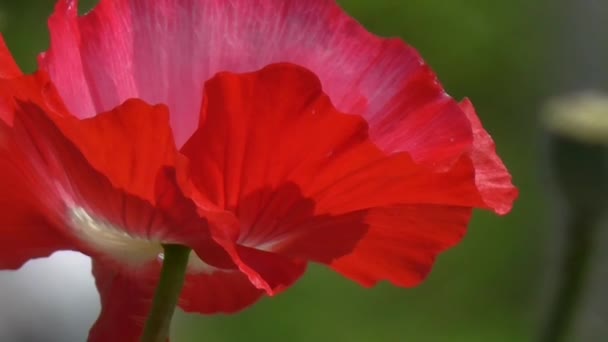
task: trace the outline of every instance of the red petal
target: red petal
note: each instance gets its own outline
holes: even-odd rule
[[[25,99],[40,98],[40,87],[36,78],[24,78],[12,59],[0,35],[0,194],[0,231],[4,244],[0,252],[0,269],[17,269],[30,259],[48,256],[57,250],[75,249],[76,245],[62,232],[59,222],[49,209],[48,201],[53,202],[54,196],[46,191],[45,182],[38,179],[31,169],[24,165],[24,160],[30,163],[32,158],[14,150],[15,133],[12,127],[16,110],[14,96]],[[31,151],[31,145],[27,144],[27,148]]]
[[[55,227],[44,217],[41,203],[37,196],[41,194],[32,193],[32,189],[27,188],[22,180],[24,176],[18,168],[17,170],[7,154],[7,151],[0,148],[0,195],[0,207],[2,211],[0,215],[0,234],[4,246],[0,250],[0,269],[17,269],[30,259],[48,256],[57,250],[65,250],[74,248],[70,242],[61,235]]]
[[[131,99],[109,112],[100,114],[93,118],[78,120],[67,112],[53,86],[42,72],[32,76],[28,76],[8,81],[0,81],[0,94],[4,99],[11,123],[15,111],[21,110],[14,99],[21,101],[34,103],[47,113],[42,115],[32,114],[38,120],[46,121],[50,118],[53,122],[43,125],[50,125],[50,131],[35,132],[37,123],[31,125],[31,135],[57,134],[61,136],[54,148],[61,150],[67,149],[58,145],[66,144],[70,146],[64,157],[68,158],[72,154],[78,155],[77,159],[83,155],[86,160],[77,162],[91,165],[98,172],[111,181],[113,187],[144,200],[153,205],[163,196],[165,191],[175,191],[168,188],[177,186],[171,180],[167,179],[166,170],[173,168],[178,161],[178,155],[169,124],[169,117],[166,107],[161,105],[151,106],[139,100]],[[150,225],[158,226],[159,218],[149,218],[150,212],[140,215],[146,204],[128,204],[119,192],[114,195],[118,212],[129,212],[140,217],[139,227],[132,229],[147,230],[146,236],[156,229]],[[183,241],[185,226],[180,224],[180,229],[173,229],[168,236],[163,232],[154,232],[176,242]],[[164,209],[169,210],[175,209],[165,199]],[[100,197],[94,190],[88,195]],[[60,165],[55,172],[63,172]],[[61,132],[49,132],[59,128]],[[101,206],[106,207],[113,205],[106,203]],[[183,236],[176,240],[178,234]],[[193,211],[189,217],[195,216]],[[81,176],[79,180],[85,182]]]
[[[471,215],[471,208],[425,205],[400,205],[396,206],[372,209],[365,212],[364,222],[369,226],[369,230],[353,251],[349,254],[330,262],[333,269],[365,286],[372,286],[381,280],[388,280],[395,285],[409,287],[419,284],[429,273],[437,255],[460,241],[464,235]]]
[[[158,281],[159,272],[158,267],[151,266],[137,269],[121,269],[114,265],[93,261],[93,271],[100,296],[102,308],[99,318],[91,329],[88,342],[128,342],[139,341],[147,317],[150,311],[156,285]]]
[[[81,120],[72,117],[60,118],[55,118],[56,123],[66,137],[71,140],[92,166],[108,178],[114,186],[140,198],[144,199],[154,204],[156,200],[156,190],[154,186],[158,177],[166,167],[172,167],[176,165],[177,154],[169,122],[169,115],[165,106],[151,106],[140,100],[131,99],[109,112],[100,114],[93,118]]]
[[[143,229],[158,225],[158,220],[152,220],[152,209],[145,202],[129,196],[113,188],[106,178],[95,171],[78,151],[64,136],[40,108],[31,103],[21,103],[19,109],[15,114],[14,125],[10,131],[8,155],[13,166],[20,174],[16,180],[18,186],[25,190],[20,200],[25,204],[36,201],[40,204],[32,214],[43,217],[58,228],[56,234],[66,236],[77,242],[80,250],[88,254],[96,255],[95,240],[90,240],[73,226],[73,208],[82,207],[88,213],[103,221],[110,222],[117,227],[131,227],[129,222],[135,224],[136,229]],[[141,237],[140,230],[129,232]],[[93,244],[93,250],[88,246]]]
[[[456,160],[446,171],[444,166],[438,171],[416,163],[405,153],[385,154],[367,138],[365,123],[360,117],[338,113],[323,93],[318,79],[303,68],[287,64],[271,65],[255,73],[238,75],[222,73],[207,83],[201,116],[201,126],[181,151],[190,158],[192,170],[190,177],[195,188],[185,191],[189,195],[199,190],[217,209],[234,213],[234,217],[208,215],[208,205],[198,209],[210,222],[211,235],[231,256],[236,264],[257,287],[265,289],[270,294],[293,283],[303,269],[302,258],[328,263],[352,252],[368,231],[375,229],[368,220],[369,212],[396,205],[434,205],[440,208],[458,206],[470,211],[471,206],[484,206],[476,187],[473,165],[466,156]],[[456,219],[458,231],[464,230],[466,223]],[[441,240],[454,231],[448,231],[443,235],[437,233],[436,239]],[[436,248],[425,251],[434,255],[443,249]],[[412,234],[403,229],[404,240]],[[410,250],[413,258],[418,251]]]
[[[306,264],[303,260],[293,259],[287,256],[248,247],[220,240],[219,242],[227,251],[241,271],[248,276],[249,280],[255,287],[265,290],[267,294],[273,296],[288,288],[296,282],[306,270]]]
[[[8,79],[18,77],[22,75],[21,71],[14,60],[6,44],[2,35],[0,33],[0,79]]]
[[[188,312],[192,312],[204,314],[225,313],[234,313],[243,309],[255,303],[262,295],[265,292],[253,286],[246,275],[237,270],[229,271],[216,270],[209,273],[188,274],[180,300],[180,308]]]
[[[43,73],[38,73],[33,76],[18,76],[4,79],[0,77],[0,123],[4,123],[8,126],[12,126],[14,115],[17,110],[19,110],[17,101],[38,103],[42,105],[48,103],[52,105],[54,101],[47,101],[48,99],[46,88],[49,84],[48,80]],[[3,133],[0,129],[0,140],[8,133]],[[49,96],[57,96],[54,93]]]
[[[253,219],[257,209],[263,208],[265,201],[242,201],[243,197],[249,196],[266,186],[271,187],[280,185],[283,179],[270,177],[266,172],[280,173],[290,171],[287,167],[298,165],[297,151],[289,149],[278,155],[272,169],[268,168],[276,143],[276,132],[280,129],[277,123],[294,118],[304,129],[311,124],[297,118],[295,114],[303,110],[315,110],[314,101],[321,95],[319,82],[311,75],[294,66],[279,66],[258,74],[249,74],[246,78],[232,75],[224,75],[211,81],[206,89],[210,102],[204,108],[201,116],[205,122],[184,148],[184,153],[190,157],[194,172],[194,181],[198,187],[205,190],[204,194],[220,209],[235,209],[238,213],[246,212],[238,218],[244,220]],[[304,269],[304,263],[277,255],[236,244],[237,235],[225,234],[226,228],[239,223],[221,222],[208,217],[212,221],[211,229],[217,242],[227,250],[241,270],[246,273],[257,287],[265,289],[271,295],[290,285],[300,276]],[[359,121],[350,122],[347,117],[336,117],[328,119],[352,125],[351,132],[364,125]],[[258,95],[271,95],[282,101],[273,103],[252,100]],[[335,146],[334,141],[340,141],[341,137],[328,135],[323,145]],[[278,85],[294,84],[295,88],[287,87],[283,93],[274,93]],[[268,114],[266,118],[254,117],[261,113]],[[286,136],[297,132],[286,130]],[[327,98],[320,106],[328,105]],[[207,146],[204,152],[200,146]],[[301,82],[302,77],[309,82]],[[253,120],[259,124],[253,125]],[[229,139],[231,144],[225,144]],[[310,87],[310,80],[314,86]]]
[[[472,127],[474,140],[472,150],[469,154],[474,166],[476,183],[486,205],[502,215],[508,213],[511,209],[514,201],[518,195],[518,191],[513,185],[511,180],[512,178],[505,166],[497,154],[494,142],[488,133],[484,130],[472,104],[467,98],[459,105],[469,120]]]

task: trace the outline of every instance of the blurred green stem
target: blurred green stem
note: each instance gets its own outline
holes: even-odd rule
[[[177,245],[164,245],[164,260],[159,283],[156,292],[151,311],[146,322],[141,342],[164,342],[168,340],[171,322],[184,282],[190,251],[188,247]]]
[[[590,264],[593,247],[594,228],[595,224],[594,215],[588,213],[584,211],[576,211],[571,217],[566,228],[566,234],[565,249],[561,266],[561,271],[556,299],[550,312],[549,320],[541,338],[541,342],[560,342],[565,340],[570,330],[584,290],[584,286]]]

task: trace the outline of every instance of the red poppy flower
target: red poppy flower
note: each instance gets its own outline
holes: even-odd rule
[[[91,256],[103,309],[90,335],[90,341],[133,341],[139,337],[162,262],[161,244],[182,244],[194,249],[180,306],[187,311],[203,313],[234,312],[249,306],[264,293],[273,295],[292,285],[304,272],[308,262],[319,262],[366,287],[385,279],[405,288],[420,283],[429,272],[436,256],[462,239],[474,207],[507,214],[518,192],[468,100],[459,104],[447,95],[419,54],[399,40],[379,38],[367,32],[330,0],[156,0],[103,0],[91,13],[78,18],[76,0],[61,0],[50,20],[51,48],[39,58],[40,72],[23,76],[0,39],[0,232],[5,243],[0,252],[0,269],[16,269],[29,259],[46,256],[58,250],[76,250]]]

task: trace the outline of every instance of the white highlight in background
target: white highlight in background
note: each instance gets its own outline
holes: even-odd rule
[[[77,252],[58,252],[47,258],[31,260],[18,271],[0,271],[0,341],[31,342],[43,341],[48,342],[80,342],[85,341],[90,328],[99,314],[100,308],[99,298],[91,271],[91,262],[89,258]]]

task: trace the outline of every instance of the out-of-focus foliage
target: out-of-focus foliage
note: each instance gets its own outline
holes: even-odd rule
[[[472,99],[484,124],[496,141],[499,152],[510,169],[521,194],[511,215],[503,218],[480,212],[476,214],[465,241],[441,257],[427,282],[415,289],[399,289],[384,283],[369,291],[321,267],[315,267],[291,290],[275,298],[265,300],[239,315],[204,317],[179,314],[174,329],[175,340],[180,342],[209,341],[289,341],[293,342],[326,341],[506,342],[530,341],[538,325],[543,288],[541,280],[549,233],[539,172],[540,140],[536,120],[539,103],[546,92],[545,61],[551,57],[545,38],[552,25],[547,7],[553,2],[520,0],[502,1],[456,0],[395,1],[391,0],[341,0],[343,7],[370,30],[384,36],[399,36],[417,48],[438,74],[447,91],[458,98],[467,96]],[[35,55],[48,46],[45,19],[51,12],[54,0],[0,0],[0,28],[20,64],[28,71],[35,69]],[[93,1],[83,1],[82,7],[92,6]]]

